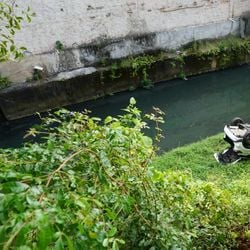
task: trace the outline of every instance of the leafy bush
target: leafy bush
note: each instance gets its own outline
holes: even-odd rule
[[[249,54],[250,50],[250,43],[249,39],[244,39],[234,36],[229,36],[222,39],[218,39],[210,41],[209,40],[199,41],[195,41],[192,45],[191,47],[186,50],[186,54],[191,55],[195,54],[196,55],[200,56],[202,58],[213,58],[217,56],[226,57],[227,57],[231,54],[233,55],[242,54],[244,55]]]
[[[31,17],[36,14],[32,13],[30,8],[28,6],[27,10],[23,10],[19,8],[15,1],[7,0],[0,2],[0,24],[1,28],[0,39],[0,62],[6,61],[10,59],[17,59],[23,57],[23,52],[27,49],[24,47],[19,47],[15,44],[14,39],[15,34],[20,30],[24,20],[26,20],[28,23],[31,22]]]
[[[143,131],[148,125],[143,121],[141,113],[134,105],[136,101],[132,98],[128,107],[124,110],[126,114],[116,117],[107,117],[103,122],[98,118],[90,118],[87,111],[81,113],[62,110],[51,115],[43,121],[43,125],[39,128],[30,130],[29,135],[44,137],[44,142],[27,144],[19,149],[1,150],[0,155],[0,249],[142,249],[207,249],[224,248],[234,243],[230,230],[233,225],[237,225],[240,214],[235,204],[228,193],[207,182],[194,182],[191,177],[180,172],[161,172],[148,167],[155,154],[156,150],[151,139],[144,135]],[[156,142],[161,136],[158,124],[163,122],[160,111],[155,108],[155,113],[146,117],[156,122],[157,133]]]

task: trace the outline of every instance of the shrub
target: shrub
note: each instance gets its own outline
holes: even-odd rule
[[[30,130],[29,135],[42,137],[44,143],[29,143],[18,149],[2,150],[0,160],[0,248],[5,249],[15,248],[24,249],[149,249],[195,249],[224,248],[233,244],[233,238],[230,233],[230,228],[237,223],[236,219],[239,214],[236,205],[228,193],[207,182],[194,182],[191,177],[180,172],[161,172],[148,167],[156,152],[152,139],[144,135],[143,131],[148,125],[143,121],[141,113],[134,105],[136,101],[132,98],[128,107],[124,110],[126,114],[116,117],[107,117],[103,122],[98,118],[90,118],[87,111],[81,113],[62,110],[52,114],[44,120],[40,128]],[[156,122],[157,133],[156,142],[161,137],[158,123],[163,122],[160,111],[155,108],[155,113],[146,117]]]
[[[27,49],[24,47],[19,47],[15,45],[14,38],[15,34],[20,30],[22,25],[26,18],[27,23],[31,22],[31,17],[36,15],[31,12],[30,6],[27,10],[20,8],[14,1],[0,1],[0,24],[1,28],[0,39],[0,62],[6,61],[10,59],[18,59],[23,57],[23,52]]]

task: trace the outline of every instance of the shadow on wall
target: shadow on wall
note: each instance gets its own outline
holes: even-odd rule
[[[8,121],[7,120],[4,114],[0,108],[0,124],[4,124]]]
[[[250,36],[250,12],[245,12],[242,16],[240,22],[240,33],[242,38],[247,37],[245,36]]]

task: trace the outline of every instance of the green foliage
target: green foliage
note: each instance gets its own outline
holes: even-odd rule
[[[250,192],[250,162],[245,160],[234,165],[222,165],[216,162],[213,156],[214,152],[222,152],[229,145],[223,139],[223,134],[220,134],[196,143],[175,149],[156,158],[154,160],[151,167],[158,169],[161,171],[184,171],[192,176],[198,181],[207,182],[211,182],[222,190],[229,192],[235,203],[234,211],[238,210],[239,213],[237,217],[239,223],[241,224],[232,235],[239,232],[244,229],[244,221],[249,224],[249,220]]]
[[[8,87],[11,83],[7,77],[5,77],[1,76],[1,73],[0,76],[0,89],[2,89]]]
[[[150,138],[144,135],[143,130],[148,127],[140,111],[135,107],[136,101],[132,97],[129,106],[124,110],[124,114],[117,117],[107,117],[103,122],[99,118],[89,117],[89,112],[80,113],[63,110],[57,112],[44,119],[42,125],[29,131],[29,136],[39,136],[43,138],[44,143],[29,143],[18,149],[0,150],[0,249],[7,249],[158,249],[225,249],[234,245],[234,239],[231,233],[231,227],[245,222],[237,206],[230,193],[221,189],[212,183],[193,180],[191,176],[178,171],[162,171],[156,170],[149,165],[156,154],[156,148]],[[157,133],[155,140],[159,141],[161,137],[161,131],[158,124],[163,122],[161,110],[154,109],[154,113],[145,116],[156,123]]]
[[[215,182],[223,187],[227,188],[235,181],[245,180],[244,176],[248,178],[250,173],[250,162],[244,161],[238,163],[234,165],[222,165],[216,162],[213,155],[216,152],[220,152],[225,149],[229,145],[223,139],[223,134],[218,134],[218,135],[210,137],[206,139],[183,147],[177,148],[158,157],[154,159],[153,166],[154,167],[162,171],[169,169],[173,170],[186,171],[193,174],[191,175],[195,178],[204,181],[210,181]]]
[[[235,62],[244,61],[246,55],[250,53],[250,39],[243,39],[238,37],[232,36],[228,36],[228,37],[216,40],[204,40],[196,41],[186,46],[180,51],[179,51],[178,55],[174,57],[173,61],[171,61],[171,66],[179,69],[178,77],[184,79],[186,78],[185,67],[186,62],[185,61],[186,58],[192,56],[200,59],[201,60],[211,60],[216,59],[220,68],[224,68],[230,66]]]
[[[187,55],[191,55],[193,54],[201,57],[202,58],[213,58],[217,56],[224,57],[229,57],[229,59],[226,60],[230,60],[230,56],[240,54],[249,54],[250,52],[250,43],[249,39],[244,39],[237,37],[233,36],[229,36],[225,38],[212,41],[197,41],[193,43],[191,47],[187,49],[186,53]]]
[[[135,78],[135,76],[139,77],[138,76],[142,78],[141,81],[142,87],[146,88],[150,88],[153,87],[153,84],[149,77],[148,71],[151,67],[154,64],[158,61],[163,61],[166,57],[166,53],[161,52],[160,54],[156,55],[142,55],[134,57],[123,59],[120,64],[121,69],[122,68],[131,68],[132,70],[132,74]]]
[[[173,67],[176,67],[178,64],[179,70],[178,78],[179,76],[181,79],[185,79],[186,77],[184,66],[185,66],[185,62],[184,58],[186,58],[181,54],[179,54],[179,55],[175,57],[175,61],[172,64]]]
[[[61,41],[56,41],[55,45],[56,49],[60,51],[61,49],[62,51],[64,47]]]
[[[148,70],[150,69],[151,65],[155,63],[157,61],[155,57],[150,55],[143,55],[130,59],[130,64],[133,71],[133,76],[137,76],[141,74],[142,76],[142,86],[145,87],[151,87],[152,85],[152,83],[148,75]]]
[[[33,71],[33,75],[32,80],[37,81],[42,79],[43,78],[42,73],[40,70],[34,69]]]
[[[23,51],[27,50],[26,49],[25,47],[17,47],[15,44],[14,39],[14,35],[15,35],[17,31],[21,30],[21,26],[23,21],[26,20],[27,22],[31,22],[31,17],[34,16],[34,12],[33,14],[28,6],[27,10],[21,10],[23,11],[18,10],[19,14],[16,13],[15,10],[18,9],[18,5],[13,1],[10,0],[6,2],[0,2],[0,27],[1,25],[0,32],[0,62],[9,60],[10,59],[17,59],[23,57]]]
[[[249,241],[250,237],[250,230],[249,230],[245,232],[245,236]]]
[[[115,79],[120,78],[121,75],[118,75],[117,72],[118,68],[118,64],[117,63],[113,63],[111,66],[111,74],[110,75],[111,79]]]
[[[132,76],[140,80],[142,88],[150,88],[154,85],[149,76],[149,70],[158,62],[168,60],[172,68],[175,68],[174,73],[177,71],[176,75],[186,81],[186,74],[192,74],[186,62],[193,58],[200,60],[198,61],[206,60],[210,66],[213,60],[215,60],[217,64],[217,68],[225,68],[234,64],[246,62],[246,57],[250,52],[250,41],[248,38],[244,39],[233,36],[229,36],[221,39],[211,40],[204,40],[196,41],[184,47],[179,51],[175,51],[161,52],[157,54],[144,54],[125,58],[120,61],[117,61],[111,65],[111,73],[110,75],[111,79],[120,78],[119,69],[126,68],[131,72]],[[108,62],[103,57],[102,62],[102,66],[108,66]],[[195,66],[191,66],[191,68]]]

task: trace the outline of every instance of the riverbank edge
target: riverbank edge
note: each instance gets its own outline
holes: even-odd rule
[[[131,91],[140,87],[147,88],[151,88],[153,84],[172,79],[179,78],[185,79],[190,76],[237,66],[245,64],[250,62],[250,40],[236,37],[226,37],[226,38],[210,41],[197,41],[184,47],[180,50],[176,51],[158,51],[118,60],[104,61],[93,67],[83,68],[68,72],[63,72],[51,78],[17,84],[0,90],[0,121],[13,120],[31,115],[37,112],[42,112],[68,105],[95,99],[120,92],[129,90]],[[36,78],[43,78],[43,75],[36,75]]]

